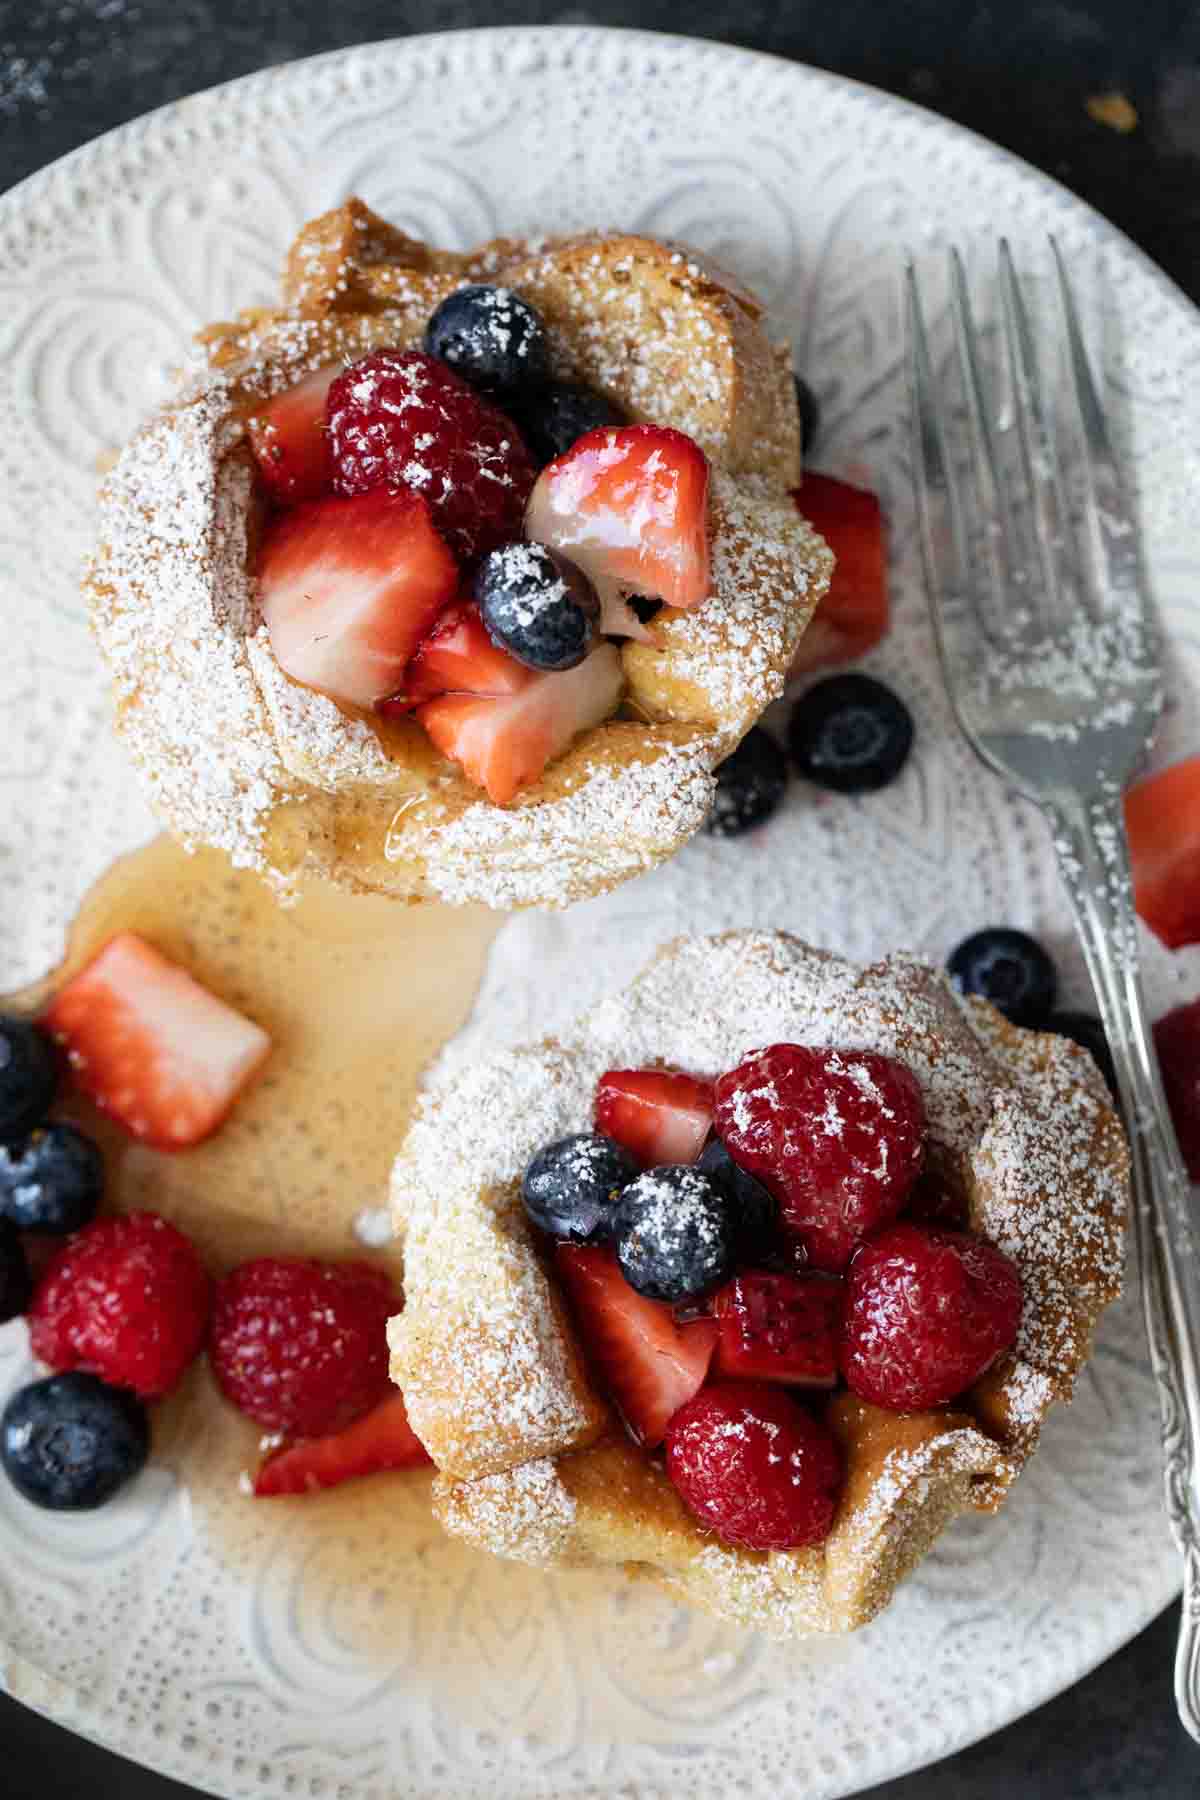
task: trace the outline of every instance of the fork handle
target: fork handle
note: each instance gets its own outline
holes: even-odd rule
[[[1190,1186],[1167,1109],[1142,996],[1131,878],[1121,799],[1117,796],[1090,803],[1073,798],[1050,810],[1057,855],[1111,1049],[1131,1147],[1133,1206],[1146,1332],[1160,1403],[1167,1516],[1184,1561],[1183,1606],[1175,1676],[1176,1703],[1181,1721],[1194,1739],[1200,1742],[1200,1260],[1191,1215]]]

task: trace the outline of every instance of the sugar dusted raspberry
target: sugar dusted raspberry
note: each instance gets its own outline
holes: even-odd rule
[[[874,1052],[816,1049],[778,1043],[756,1052],[716,1083],[714,1123],[733,1160],[765,1183],[779,1200],[783,1223],[800,1235],[813,1268],[834,1272],[842,1270],[863,1238],[898,1215],[922,1165],[925,1109],[917,1080],[905,1066]]]
[[[524,512],[536,474],[518,430],[509,419],[438,360],[418,351],[380,350],[350,366],[332,383],[326,404],[335,493],[349,497],[383,486],[411,488],[427,501],[438,529],[461,558],[468,561],[521,536]]]
[[[1016,1265],[995,1246],[972,1234],[900,1221],[862,1247],[848,1271],[840,1360],[846,1382],[861,1398],[891,1410],[912,1411],[945,1404],[970,1387],[1015,1340],[1021,1316],[1022,1284]]]

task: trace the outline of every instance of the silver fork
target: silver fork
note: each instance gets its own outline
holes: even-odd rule
[[[1008,394],[1007,419],[991,401],[961,257],[953,251],[949,271],[960,401],[950,406],[934,371],[915,269],[909,264],[906,279],[918,513],[928,588],[946,684],[962,731],[981,760],[1045,813],[1115,1063],[1132,1155],[1134,1214],[1146,1332],[1160,1397],[1167,1514],[1183,1558],[1184,1597],[1174,1685],[1179,1717],[1200,1742],[1200,1263],[1190,1217],[1189,1185],[1166,1107],[1142,996],[1121,794],[1151,741],[1162,706],[1158,647],[1139,565],[1135,524],[1114,456],[1061,252],[1052,241],[1075,427],[1064,432],[1040,374],[1036,339],[1007,244],[999,245],[999,288]]]

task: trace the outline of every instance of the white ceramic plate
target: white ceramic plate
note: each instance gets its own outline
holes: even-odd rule
[[[420,237],[461,246],[500,232],[612,223],[693,240],[737,268],[769,298],[825,404],[821,462],[833,472],[867,471],[892,519],[895,632],[873,662],[906,695],[918,718],[919,750],[901,783],[875,800],[821,804],[797,788],[777,822],[746,845],[698,842],[670,867],[560,918],[517,919],[501,935],[467,1042],[542,1028],[624,975],[654,943],[685,926],[780,923],[858,955],[905,943],[939,955],[968,928],[1003,919],[1036,928],[1059,952],[1077,995],[1084,991],[1038,823],[965,755],[950,726],[931,652],[912,544],[897,258],[956,238],[976,252],[1003,229],[1035,272],[1052,228],[1071,257],[1095,324],[1119,436],[1138,481],[1149,564],[1173,643],[1175,708],[1162,751],[1193,748],[1200,646],[1200,320],[1179,293],[1104,222],[1056,186],[977,138],[881,94],[810,70],[699,42],[569,28],[417,38],[292,65],[183,102],[102,139],[0,199],[0,983],[31,978],[53,958],[78,897],[114,854],[147,836],[150,821],[106,729],[106,693],[75,595],[77,563],[89,537],[96,458],[134,425],[193,326],[269,296],[284,247],[298,224],[352,190]],[[15,1695],[144,1762],[229,1796],[637,1794],[839,1796],[940,1756],[1025,1712],[1113,1651],[1172,1597],[1177,1571],[1159,1511],[1156,1406],[1131,1305],[1107,1321],[1095,1366],[1001,1517],[958,1524],[881,1622],[850,1640],[781,1649],[683,1612],[645,1587],[581,1576],[554,1580],[453,1552],[429,1528],[409,1562],[346,1582],[275,1530],[249,1568],[233,1572],[198,1538],[178,1472],[159,1466],[105,1515],[64,1520],[36,1513],[0,1486],[0,1676]],[[412,1591],[403,1640],[369,1648],[361,1624],[381,1580]],[[1156,1002],[1200,988],[1196,958],[1169,958],[1147,945]],[[0,1332],[0,1389],[28,1368],[22,1326]]]

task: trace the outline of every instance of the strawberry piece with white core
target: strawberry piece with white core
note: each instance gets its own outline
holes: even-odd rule
[[[661,601],[678,610],[694,607],[708,596],[710,585],[708,529],[708,462],[694,440],[671,428],[642,424],[590,431],[540,473],[524,518],[527,537],[564,553],[589,576],[601,600],[601,632],[655,641],[623,596],[628,593]]]
[[[263,484],[272,500],[282,508],[318,499],[331,491],[332,463],[326,424],[326,397],[338,368],[321,369],[267,402],[247,423],[247,433]]]
[[[400,716],[426,701],[447,694],[467,694],[496,698],[517,694],[535,679],[534,674],[492,641],[474,602],[457,601],[444,610],[416,651],[398,691],[378,703],[377,710],[383,716]]]
[[[398,690],[408,664],[439,613],[457,591],[459,575],[454,556],[434,527],[426,502],[407,490],[380,489],[351,499],[325,498],[280,515],[267,530],[259,557],[260,604],[276,660],[291,678],[343,702],[366,707]]]
[[[713,1124],[713,1085],[682,1072],[657,1069],[609,1070],[599,1079],[594,1106],[596,1128],[630,1150],[645,1167],[661,1164],[689,1164],[698,1158]]]
[[[78,1086],[133,1136],[161,1149],[183,1149],[214,1133],[268,1055],[272,1042],[263,1030],[222,1001],[133,932],[118,933],[54,998],[42,1023],[65,1048]]]

